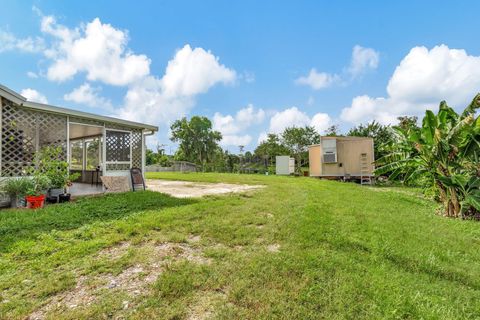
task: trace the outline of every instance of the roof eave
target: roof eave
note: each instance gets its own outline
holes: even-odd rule
[[[21,104],[25,102],[27,99],[14,91],[0,84],[0,96],[4,97],[9,100],[17,104]]]
[[[112,117],[99,115],[71,109],[60,107],[34,102],[29,101],[25,101],[21,103],[24,107],[48,112],[61,114],[80,117],[99,121],[115,123],[137,128],[141,129],[145,129],[153,131],[158,131],[158,127],[156,126],[141,123],[127,120],[120,119]]]

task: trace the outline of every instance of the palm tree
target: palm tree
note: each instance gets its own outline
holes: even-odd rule
[[[480,118],[474,114],[480,107],[480,94],[478,94],[462,113],[458,114],[443,101],[440,104],[437,115],[427,109],[420,128],[412,127],[406,128],[394,127],[394,142],[387,147],[388,154],[377,161],[376,175],[390,173],[390,179],[402,178],[406,182],[423,180],[436,189],[439,201],[444,205],[444,215],[452,217],[457,217],[480,210],[480,172],[478,160],[480,153]]]

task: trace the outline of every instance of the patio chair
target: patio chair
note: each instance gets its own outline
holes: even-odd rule
[[[145,181],[144,181],[141,169],[137,168],[131,168],[130,171],[131,174],[132,188],[133,191],[136,191],[136,188],[139,187],[143,188],[144,191],[145,189]]]

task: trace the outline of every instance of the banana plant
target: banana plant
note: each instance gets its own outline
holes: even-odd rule
[[[405,129],[394,127],[394,141],[389,147],[389,154],[377,160],[376,175],[389,174],[391,179],[401,179],[406,182],[422,180],[435,187],[438,193],[438,199],[443,203],[445,215],[453,217],[461,217],[472,210],[480,211],[480,195],[478,191],[480,180],[480,169],[477,155],[480,154],[480,120],[476,113],[480,106],[480,94],[478,94],[461,114],[457,114],[445,101],[441,101],[437,115],[428,109],[422,121],[422,126]]]

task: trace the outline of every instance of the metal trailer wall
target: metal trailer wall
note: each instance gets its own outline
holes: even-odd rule
[[[337,143],[337,161],[334,163],[324,163],[323,156],[322,144],[314,145],[309,147],[309,165],[310,176],[319,177],[342,177],[349,175],[352,177],[360,177],[361,173],[360,166],[360,156],[365,152],[368,165],[368,174],[373,176],[374,166],[374,147],[372,138],[364,137],[322,137],[322,139],[336,139]]]

